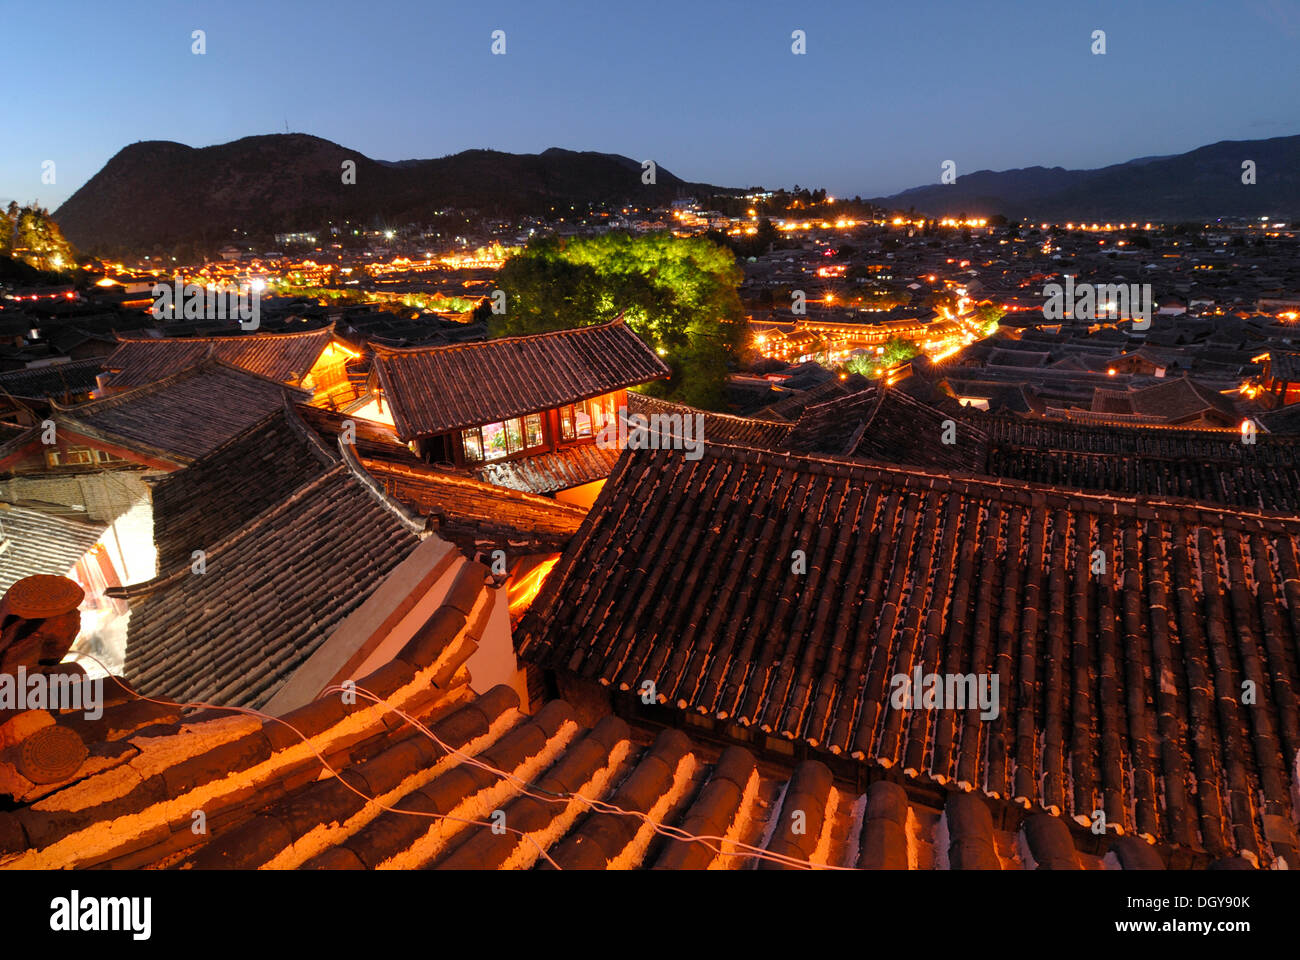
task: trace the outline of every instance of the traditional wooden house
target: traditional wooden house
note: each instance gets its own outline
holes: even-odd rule
[[[620,319],[609,323],[542,334],[444,346],[397,348],[374,346],[378,408],[386,406],[399,436],[427,462],[468,469],[490,482],[533,493],[584,496],[572,491],[606,477],[617,452],[596,446],[597,434],[626,402],[626,388],[668,377],[670,368]]]
[[[118,336],[119,346],[104,362],[104,393],[138,387],[166,377],[209,357],[280,383],[308,391],[314,404],[331,408],[343,408],[358,401],[362,389],[349,372],[349,363],[360,359],[360,353],[336,335],[332,324],[311,330],[287,333],[254,332],[225,336],[179,337]]]
[[[1261,382],[1262,392],[1273,397],[1281,406],[1300,402],[1300,354],[1280,351],[1271,351],[1264,356]]]
[[[101,358],[93,358],[26,368],[0,373],[0,415],[25,425],[31,425],[42,419],[49,409],[49,400],[70,404],[90,399],[97,383],[97,377],[101,370]]]
[[[1088,407],[1051,407],[1048,411],[1050,416],[1080,423],[1120,425],[1141,425],[1216,428],[1236,428],[1242,419],[1234,401],[1205,384],[1184,376],[1136,389],[1115,389],[1099,386],[1093,389],[1091,401]]]
[[[0,448],[0,517],[9,516],[10,559],[0,552],[0,573],[8,562],[12,576],[37,573],[72,575],[84,589],[82,649],[96,654],[112,668],[120,669],[125,646],[126,604],[109,596],[109,589],[152,578],[157,572],[155,515],[150,482],[209,454],[291,400],[306,401],[310,395],[209,357],[159,381],[69,407],[52,399],[46,419],[13,435]],[[247,472],[230,483],[244,501],[256,499],[257,482],[249,483]],[[264,464],[262,474],[275,472],[278,464]],[[258,460],[251,456],[242,468],[247,469]]]
[[[329,444],[303,422],[290,402],[283,404],[189,466],[151,483],[159,575],[108,593],[130,605],[123,672],[134,687],[151,696],[288,710],[311,701],[325,686],[380,667],[413,635],[468,562],[451,543],[431,534],[429,521],[389,496],[361,467],[341,436]],[[505,591],[492,589],[478,673],[491,683],[516,680]]]
[[[1129,837],[1161,861],[1200,866],[1221,857],[1277,867],[1300,863],[1294,813],[1300,727],[1292,684],[1292,652],[1300,637],[1292,601],[1300,570],[1300,522],[1290,516],[968,477],[912,466],[903,468],[710,444],[698,461],[671,450],[625,450],[590,517],[547,580],[516,635],[521,658],[543,672],[542,684],[593,712],[689,728],[695,736],[744,746],[776,761],[814,757],[845,780],[889,768],[912,796],[936,790],[980,795],[1000,812],[1042,810],[1077,837],[1104,811],[1107,833]],[[900,676],[909,692],[920,677],[963,684],[934,700],[898,696]],[[1245,709],[1238,697],[1246,679],[1258,695]]]

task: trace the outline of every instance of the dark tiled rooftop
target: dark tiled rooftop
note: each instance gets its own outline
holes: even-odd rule
[[[219,543],[314,479],[321,476],[338,461],[337,447],[332,452],[298,420],[296,411],[287,403],[203,458],[182,469],[154,480],[152,494],[155,544],[158,552],[158,569],[165,573],[190,564],[193,551]]]
[[[18,398],[68,400],[81,394],[87,394],[96,388],[96,376],[102,369],[101,357],[53,364],[0,373],[0,396],[7,394]]]
[[[183,463],[206,455],[283,405],[286,392],[300,398],[301,392],[218,361],[209,359],[147,385],[75,406],[54,406],[69,428],[132,448],[159,453]]]
[[[583,530],[564,555],[521,625],[518,644],[525,660],[627,691],[653,680],[658,702],[940,784],[965,784],[1003,798],[1087,820],[1098,807],[1123,830],[1220,857],[1243,851],[1264,861],[1295,857],[1290,765],[1300,745],[1295,697],[1300,521],[927,473],[713,446],[696,462],[667,451],[626,451]],[[921,667],[925,673],[997,674],[1002,712],[986,722],[974,710],[912,711],[890,709],[888,678]],[[1255,683],[1259,702],[1247,710],[1236,700],[1245,678]],[[807,572],[797,572],[795,550],[804,552]]]
[[[296,382],[309,372],[333,336],[333,325],[308,331],[289,333],[252,332],[240,335],[201,337],[118,337],[121,345],[103,361],[103,369],[115,373],[109,384],[114,387],[136,387],[163,379],[210,357],[274,381],[283,383]]]
[[[380,382],[401,438],[408,439],[537,412],[668,376],[669,368],[622,320],[609,323],[534,335],[436,347],[394,348],[374,346]]]
[[[414,522],[375,493],[344,461],[311,479],[224,538],[202,544],[189,536],[182,548],[168,547],[169,558],[197,548],[205,552],[203,572],[195,572],[188,556],[154,580],[112,591],[129,601],[131,609],[125,670],[130,683],[147,695],[255,707],[266,703],[286,680],[409,553],[419,541]],[[221,524],[212,534],[227,533]]]

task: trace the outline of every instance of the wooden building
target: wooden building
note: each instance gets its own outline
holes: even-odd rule
[[[1287,405],[1300,402],[1300,354],[1277,351],[1271,351],[1264,356],[1261,378],[1262,392],[1275,398],[1280,405]]]
[[[333,324],[312,330],[287,333],[255,332],[225,336],[181,337],[118,336],[119,346],[102,364],[106,374],[103,393],[149,384],[191,366],[208,356],[274,381],[311,392],[311,403],[328,408],[341,408],[358,400],[362,393],[349,371],[349,364],[361,359],[359,353],[335,334]]]
[[[668,377],[670,369],[620,318],[610,323],[542,334],[443,346],[396,348],[374,345],[377,399],[388,407],[399,439],[410,444],[424,461],[467,469],[492,482],[529,492],[551,494],[606,477],[617,451],[595,451],[597,435],[626,402],[626,388]]]
[[[788,762],[813,756],[846,781],[890,768],[908,790],[983,794],[1002,813],[1041,809],[1075,836],[1087,833],[1098,809],[1105,811],[1106,832],[1132,837],[1160,860],[1196,866],[1227,857],[1275,867],[1299,862],[1293,801],[1300,736],[1292,652],[1300,638],[1293,597],[1300,574],[1300,522],[1290,516],[960,476],[913,466],[904,468],[711,444],[698,461],[674,451],[625,450],[597,505],[519,626],[517,649],[562,696],[631,720],[651,719]],[[919,674],[998,679],[998,708],[990,717],[964,701],[944,709],[899,709],[891,695],[898,678]],[[1238,701],[1246,679],[1258,693],[1250,707]]]

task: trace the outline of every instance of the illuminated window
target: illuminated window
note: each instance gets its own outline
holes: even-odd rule
[[[504,422],[507,448],[509,454],[514,454],[520,452],[523,448],[523,435],[522,422],[518,417]]]
[[[483,448],[478,427],[462,430],[462,441],[466,459],[472,462],[482,461],[483,457]]]
[[[542,445],[544,441],[542,423],[542,419],[540,414],[530,414],[524,418],[525,441],[527,447],[534,447]]]
[[[559,408],[560,436],[562,440],[571,440],[591,437],[608,423],[617,421],[617,401],[616,394],[608,394]]]
[[[505,424],[500,422],[483,425],[481,429],[484,458],[488,460],[498,459],[508,456]]]
[[[591,417],[586,408],[586,403],[582,402],[574,405],[574,410],[575,430],[576,436],[580,438],[589,437],[593,436],[593,429]]]
[[[54,449],[47,451],[47,463],[51,466],[88,465],[95,463],[95,452],[89,448],[83,447],[71,447],[62,449]]]

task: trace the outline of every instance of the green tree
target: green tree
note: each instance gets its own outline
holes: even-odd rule
[[[19,207],[16,202],[11,202],[5,210],[0,212],[0,254],[20,260],[40,271],[72,271],[75,267],[75,253],[56,223],[51,219],[47,210],[34,206]]]
[[[880,375],[881,367],[877,359],[867,354],[855,354],[846,360],[842,367],[845,372],[871,378],[875,378]]]
[[[989,302],[985,302],[976,305],[975,312],[980,316],[982,324],[985,328],[991,327],[996,328],[997,323],[1005,316],[1006,310],[1002,306]]]
[[[645,390],[710,410],[724,406],[726,374],[736,359],[743,333],[742,309],[738,294],[742,274],[731,251],[702,237],[677,238],[667,233],[641,235],[613,232],[589,237],[537,239],[506,261],[498,274],[499,287],[506,293],[506,313],[490,317],[489,334],[494,337],[529,334],[606,322],[621,314],[636,333],[661,355],[673,373],[668,383],[649,384]]]
[[[920,349],[914,341],[908,340],[896,336],[890,338],[884,346],[884,350],[880,358],[884,367],[891,367],[910,359],[920,353]]]

